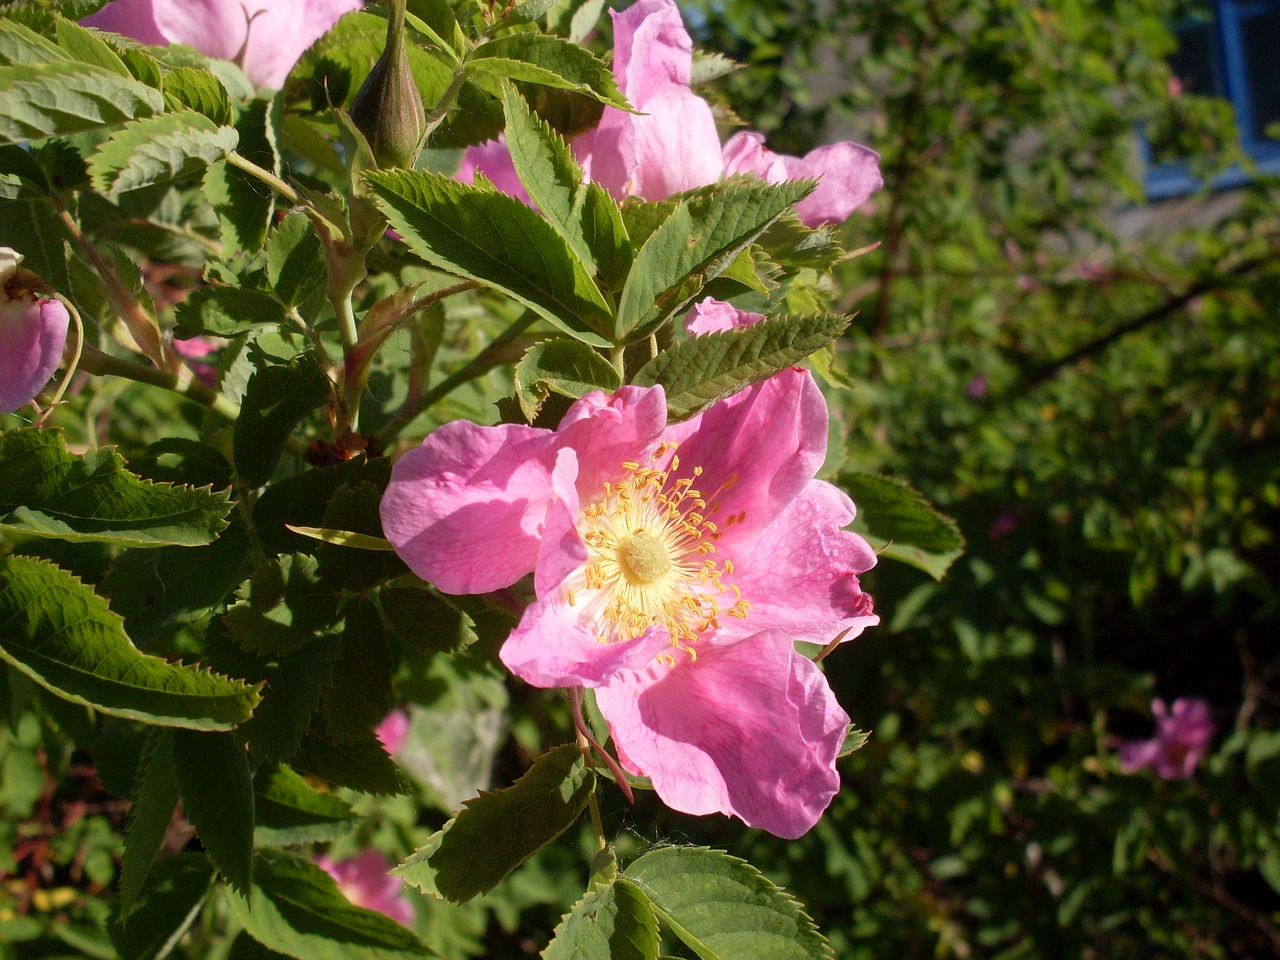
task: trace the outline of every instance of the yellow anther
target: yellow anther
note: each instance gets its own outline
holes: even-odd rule
[[[576,606],[575,593],[571,588],[566,588],[565,594],[568,605],[572,607]]]
[[[621,466],[625,469],[631,471],[635,471],[639,469],[640,465],[638,462],[632,461],[623,461]]]

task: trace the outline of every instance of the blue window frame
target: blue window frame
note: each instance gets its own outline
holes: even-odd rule
[[[1186,23],[1175,29],[1181,47],[1171,60],[1171,67],[1189,93],[1220,96],[1233,104],[1241,145],[1262,172],[1280,173],[1280,143],[1265,136],[1268,125],[1280,122],[1280,0],[1212,0],[1213,19]],[[1193,191],[1202,185],[1179,163],[1154,163],[1149,142],[1141,141],[1147,167],[1146,192],[1149,199],[1159,199]],[[1250,174],[1235,166],[1215,178],[1214,187],[1229,188],[1246,183]]]

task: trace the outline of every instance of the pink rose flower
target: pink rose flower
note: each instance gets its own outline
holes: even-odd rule
[[[693,59],[691,41],[674,0],[640,0],[621,12],[610,11],[614,21],[614,70],[619,88],[640,114],[605,107],[598,127],[573,141],[573,150],[588,179],[599,183],[618,200],[634,195],[652,201],[713,183],[726,174],[751,173],[771,183],[800,178],[816,178],[821,182],[815,192],[797,205],[797,215],[810,227],[844,220],[882,186],[876,152],[848,141],[820,147],[801,158],[775,154],[765,148],[760,133],[738,133],[722,148],[711,107],[690,89]],[[458,178],[471,183],[478,168],[503,192],[529,202],[501,139],[467,149]]]
[[[746,173],[753,174],[769,183],[778,183],[788,180],[811,178],[819,180],[816,190],[796,205],[796,214],[808,227],[816,227],[826,223],[841,223],[884,185],[878,166],[879,154],[849,141],[818,147],[801,158],[772,152],[765,147],[763,134],[743,131],[735,134],[723,145],[724,174]]]
[[[728,303],[708,297],[694,305],[686,317],[685,328],[689,333],[697,335],[734,329],[746,329],[765,319],[765,315],[740,310]]]
[[[410,725],[409,715],[404,710],[392,710],[375,729],[375,734],[388,754],[395,755],[400,751],[406,739]]]
[[[173,339],[172,345],[175,352],[188,361],[188,365],[202,383],[211,389],[216,389],[219,377],[218,367],[205,363],[197,362],[220,349],[222,345],[213,338],[197,336],[187,339]]]
[[[39,281],[34,274],[19,268],[24,257],[8,247],[0,247],[0,413],[14,412],[32,400],[48,382],[60,364],[71,318],[66,307],[56,300],[37,297],[33,291]]]
[[[126,35],[149,45],[186,44],[211,57],[239,62],[253,84],[278,89],[301,54],[344,14],[360,8],[363,0],[115,0],[81,22],[86,25]]]
[[[499,192],[513,197],[532,207],[532,202],[517,174],[504,137],[500,136],[494,140],[467,148],[455,179],[468,183],[474,183],[477,172],[483,174]]]
[[[1157,698],[1152,703],[1152,710],[1156,720],[1156,735],[1154,739],[1142,741],[1126,741],[1119,749],[1121,768],[1125,773],[1134,773],[1145,768],[1153,770],[1160,777],[1168,780],[1189,778],[1206,753],[1214,732],[1214,725],[1210,719],[1208,702],[1199,698],[1178,698],[1169,709],[1162,700]]]
[[[353,858],[335,861],[323,856],[317,857],[316,863],[334,878],[345,897],[354,905],[381,913],[406,926],[411,925],[414,919],[413,907],[401,896],[404,883],[401,878],[388,873],[395,865],[375,850],[367,849]]]
[[[793,648],[795,640],[826,643],[845,630],[849,639],[879,621],[856,576],[875,564],[874,553],[862,538],[842,530],[855,516],[847,495],[814,477],[826,454],[827,404],[809,374],[794,367],[728,398],[688,421],[668,425],[662,388],[624,387],[611,396],[593,392],[573,405],[556,432],[517,425],[445,424],[396,464],[380,510],[386,536],[413,571],[449,593],[484,593],[509,586],[532,571],[536,596],[500,652],[511,671],[537,687],[593,686],[623,763],[634,774],[648,776],[668,806],[693,814],[724,812],[783,837],[798,837],[814,824],[840,785],[833,765],[848,722],[817,667]]]
[[[640,115],[606,107],[597,128],[575,141],[575,150],[587,176],[619,199],[634,195],[649,200],[661,200],[673,194],[715,182],[722,174],[719,137],[710,106],[689,88],[692,69],[692,44],[674,0],[639,0],[622,12],[610,11],[614,24],[614,70],[620,89]]]

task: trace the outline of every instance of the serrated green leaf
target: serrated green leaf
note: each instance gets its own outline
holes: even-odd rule
[[[619,91],[612,69],[584,47],[555,36],[529,32],[523,32],[500,37],[478,45],[467,62],[468,70],[579,93],[626,111],[632,109]]]
[[[430,949],[410,930],[380,913],[352,905],[342,894],[333,878],[310,860],[284,851],[264,851],[255,859],[252,904],[245,897],[232,893],[227,897],[236,918],[253,938],[276,952],[307,960],[398,960],[403,957],[432,956]]]
[[[227,337],[282,324],[286,319],[285,309],[279,300],[266,292],[230,286],[216,286],[198,289],[179,304],[176,311],[177,333],[184,338],[204,334]]]
[[[784,316],[766,319],[748,328],[722,331],[689,338],[673,346],[645,365],[636,375],[633,382],[640,386],[662,385],[665,389],[669,413],[673,419],[685,419],[747,385],[767,378],[833,341],[848,325],[848,317],[824,314],[805,317]]]
[[[589,891],[556,928],[553,939],[542,955],[543,960],[646,960],[657,960],[659,947],[657,920],[652,906],[638,887],[626,879],[619,877],[614,882]]]
[[[254,505],[253,523],[266,549],[274,553],[312,550],[315,546],[308,538],[290,531],[288,525],[321,527],[330,502],[338,489],[367,482],[383,490],[390,480],[390,458],[383,457],[362,461],[350,461],[316,469],[311,469],[280,480],[268,486]]]
[[[276,297],[290,307],[305,301],[326,279],[324,252],[307,216],[300,211],[293,211],[270,231],[266,244],[267,274]]]
[[[323,524],[329,530],[339,529],[346,532],[342,542],[329,538],[315,549],[326,577],[354,593],[407,573],[408,568],[383,537],[380,507],[384,485],[366,482],[343,487],[335,491],[326,507]]]
[[[666,847],[649,852],[628,865],[622,875],[635,884],[650,901],[665,924],[703,960],[832,960],[832,950],[796,901],[746,862],[719,851],[702,847]]]
[[[749,178],[737,178],[691,193],[679,202],[675,210],[653,231],[637,254],[619,301],[616,328],[617,336],[635,338],[645,336],[692,300],[706,282],[720,275],[770,224],[814,189],[814,181],[789,181],[772,186]]]
[[[767,297],[779,286],[778,278],[782,272],[755,243],[741,252],[720,275],[704,286],[702,294],[724,300],[731,299],[745,288]]]
[[[793,214],[787,214],[775,221],[760,237],[758,243],[774,262],[796,270],[809,268],[827,274],[846,257],[846,250],[838,243],[836,230],[828,226],[813,228],[807,227]]]
[[[359,598],[346,607],[340,649],[333,673],[336,681],[325,688],[323,695],[328,735],[335,740],[348,741],[366,736],[382,720],[394,704],[392,681],[395,665],[381,614],[371,599]]]
[[[249,574],[246,566],[250,558],[250,537],[242,527],[232,527],[207,546],[127,550],[113,561],[99,586],[99,592],[109,600],[112,610],[123,617],[126,632],[135,642],[144,644],[156,637],[167,635],[183,625],[200,620],[214,608],[224,604],[228,594]]]
[[[57,18],[56,23],[56,33],[58,46],[73,60],[83,63],[97,66],[123,77],[133,77],[132,73],[110,45],[94,32],[64,18]]]
[[[259,692],[252,686],[205,671],[142,654],[127,639],[118,616],[108,609],[106,602],[74,576],[45,561],[17,555],[0,559],[0,657],[64,699],[91,706],[105,713],[161,725],[204,730],[226,730],[248,719],[258,702]]]
[[[271,363],[256,370],[249,380],[234,429],[233,448],[236,469],[247,486],[254,487],[264,484],[274,471],[288,437],[301,420],[329,397],[331,382],[311,355],[301,355],[285,364]]]
[[[127,68],[133,77],[148,86],[158,89],[163,89],[164,81],[164,69],[156,58],[150,55],[145,48],[112,34],[104,34],[102,38],[108,43]]]
[[[246,895],[251,881],[253,853],[254,798],[248,754],[237,746],[232,733],[179,730],[173,732],[173,762],[184,811],[209,856],[230,886]]]
[[[594,791],[596,779],[576,745],[568,744],[554,748],[538,758],[530,769],[509,788],[483,793],[466,803],[462,810],[395,871],[408,883],[441,898],[458,904],[491,890],[514,869],[569,828],[580,817]]]
[[[229,463],[220,451],[206,444],[180,437],[166,437],[148,446],[142,453],[131,458],[129,467],[141,476],[154,481],[199,486],[210,486],[221,489],[232,485],[232,471]]]
[[[161,93],[130,78],[122,77],[102,68],[62,61],[0,67],[0,144],[12,144],[88,131],[159,113],[165,108]]]
[[[289,762],[294,768],[332,783],[375,795],[390,795],[404,793],[405,785],[394,763],[372,731],[362,739],[352,742],[339,742],[316,730],[311,730]]]
[[[420,582],[413,585],[389,585],[378,591],[378,600],[387,622],[396,638],[411,649],[425,652],[450,651],[467,645],[475,640],[474,626],[467,614]]]
[[[333,625],[342,596],[320,576],[318,560],[306,554],[291,554],[266,561],[237,591],[237,602],[230,607],[222,619],[230,635],[243,650],[256,655],[283,656],[299,648]]]
[[[607,0],[575,0],[575,2],[561,2],[550,14],[549,32],[565,37],[575,43],[582,43],[596,28]]]
[[[624,279],[631,264],[630,245],[618,206],[600,185],[584,183],[583,173],[563,139],[529,111],[523,99],[508,85],[503,97],[506,120],[506,141],[517,173],[530,196],[589,272],[598,273],[607,287]]]
[[[218,623],[205,633],[206,661],[213,669],[251,682],[264,684],[264,695],[253,716],[236,731],[239,741],[245,743],[255,761],[262,764],[277,764],[290,760],[297,751],[319,705],[321,688],[330,678],[338,647],[338,637],[327,635],[310,642],[289,656],[271,659],[254,656],[236,647]]]
[[[871,735],[870,731],[864,731],[850,724],[845,740],[837,756],[843,758],[851,755],[861,749],[869,742]]]
[[[224,257],[240,252],[255,252],[263,246],[274,208],[275,192],[261,180],[223,161],[209,166],[204,179],[205,193],[220,219]],[[237,152],[259,166],[279,176],[281,171],[274,133],[274,110],[279,99],[271,104],[257,99],[243,107],[234,126],[239,138]]]
[[[963,552],[964,540],[955,521],[935,509],[916,491],[904,482],[878,475],[859,473],[840,476],[840,484],[850,495],[859,509],[855,528],[864,535],[881,556],[887,556],[915,566],[940,581],[949,567]]]
[[[395,171],[365,174],[390,223],[414,253],[435,266],[494,287],[533,310],[570,336],[597,347],[610,344],[599,332],[608,329],[610,311],[594,281],[568,245],[546,220],[517,200],[488,189],[462,184],[435,173]]]
[[[66,242],[69,238],[65,225],[59,220],[55,207],[44,199],[20,200],[0,202],[0,236],[23,239],[19,241],[25,258],[23,266],[36,273],[57,290],[72,291]],[[74,291],[66,294],[76,302],[84,303],[83,299],[75,296]]]
[[[67,62],[73,59],[51,40],[21,23],[7,19],[0,19],[0,65],[7,66],[14,65]]]
[[[178,802],[178,790],[172,750],[172,731],[153,728],[147,738],[139,762],[129,813],[120,881],[120,916],[126,921],[143,886],[153,861],[160,850]]]
[[[177,67],[163,75],[163,93],[166,103],[171,110],[189,109],[209,119],[218,126],[230,125],[235,119],[234,107],[224,87],[211,73],[191,67]]]
[[[256,823],[254,839],[256,846],[279,846],[336,840],[351,828],[354,818],[350,804],[331,794],[320,793],[310,787],[302,777],[285,765],[260,771],[255,780],[255,811]]]
[[[238,135],[232,127],[219,127],[206,117],[192,110],[182,110],[131,122],[115,133],[89,158],[89,170],[97,190],[113,198],[124,192],[157,183],[178,179],[193,179],[203,174],[208,165],[223,160],[238,145]]]
[[[594,390],[601,390],[612,393],[621,386],[621,378],[616,369],[595,350],[579,342],[560,339],[539,342],[529,349],[515,368],[515,387],[516,395],[526,419],[532,422],[550,391],[576,400]]]
[[[98,541],[130,546],[194,545],[211,543],[226,526],[225,518],[232,506],[226,492],[153,483],[128,472],[115,448],[91,448],[81,456],[69,454],[62,434],[38,429],[17,429],[0,433],[0,525],[33,536],[56,538],[75,542]]]
[[[695,86],[706,83],[726,75],[740,68],[740,64],[718,52],[695,50],[689,84]]]
[[[45,198],[50,195],[50,185],[43,171],[28,149],[14,145],[0,146],[0,200],[24,200]]]
[[[504,21],[504,25],[525,23],[535,21],[545,16],[554,4],[556,0],[519,0]]]
[[[214,877],[214,869],[208,858],[202,853],[182,852],[161,858],[156,862],[138,899],[136,907],[127,923],[113,922],[110,936],[122,960],[153,960],[170,955],[200,913]]]

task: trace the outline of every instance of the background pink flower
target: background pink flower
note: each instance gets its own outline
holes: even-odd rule
[[[689,333],[697,335],[734,329],[742,329],[747,328],[765,319],[765,315],[741,310],[726,302],[709,297],[695,304],[686,316],[685,327]]]
[[[398,753],[402,747],[407,736],[410,725],[410,718],[404,710],[392,710],[375,729],[375,734],[388,754],[394,755]]]
[[[367,849],[352,858],[335,861],[323,856],[317,857],[316,863],[334,878],[346,898],[357,906],[382,913],[403,925],[410,926],[414,919],[413,907],[401,896],[405,882],[399,877],[387,873],[396,865],[375,850]]]
[[[575,141],[574,149],[589,178],[601,184],[618,199],[634,195],[653,201],[718,180],[722,171],[719,136],[710,106],[689,88],[692,69],[692,42],[673,0],[640,0],[623,11],[610,11],[614,22],[614,70],[620,89],[640,115],[606,107],[597,128]]]
[[[59,301],[37,297],[33,291],[40,280],[33,274],[20,268],[23,256],[9,248],[0,248],[0,413],[13,412],[30,402],[49,381],[61,361],[70,321],[68,311]]]
[[[1208,701],[1198,698],[1178,698],[1169,709],[1163,700],[1156,698],[1152,703],[1152,710],[1156,720],[1156,737],[1150,740],[1124,742],[1119,749],[1121,768],[1125,773],[1133,773],[1145,768],[1150,769],[1163,779],[1184,779],[1190,777],[1206,754],[1215,729],[1209,715]]]
[[[597,128],[575,139],[572,147],[588,179],[597,182],[619,201],[631,195],[654,201],[718,181],[724,174],[753,174],[770,183],[803,178],[819,179],[817,190],[797,205],[797,215],[808,226],[842,222],[883,185],[876,152],[848,141],[821,147],[800,158],[769,152],[760,133],[738,132],[722,149],[714,115],[706,101],[691,90],[692,42],[674,0],[639,0],[621,12],[610,11],[614,21],[614,71],[620,89],[639,114],[606,107]],[[530,203],[502,139],[467,148],[457,179],[472,183],[478,169],[501,191]]]
[[[483,427],[459,421],[441,427],[395,465],[381,511],[385,534],[413,570],[448,592],[488,592],[533,573],[536,597],[501,650],[502,661],[534,686],[593,686],[622,756],[632,772],[651,776],[665,803],[690,813],[726,812],[783,836],[797,836],[812,826],[839,786],[833,765],[846,720],[816,668],[793,650],[795,640],[825,643],[845,630],[849,639],[878,621],[857,577],[876,562],[866,541],[841,529],[854,518],[854,506],[839,489],[813,478],[826,454],[827,409],[809,374],[793,368],[724,400],[686,422],[667,426],[662,388],[624,387],[612,396],[591,394],[574,404],[556,432],[510,425]]]
[[[500,192],[513,197],[528,205],[532,205],[532,201],[519,178],[503,136],[468,148],[464,155],[456,179],[473,184],[477,173],[483,174]]]
[[[778,183],[788,180],[811,178],[819,180],[817,189],[796,205],[797,216],[809,227],[842,222],[884,185],[879,169],[879,155],[870,149],[851,142],[844,142],[818,147],[801,158],[772,152],[764,146],[764,136],[756,132],[743,131],[735,134],[723,145],[724,174],[746,173],[753,174],[769,183]]]
[[[248,76],[258,86],[279,88],[302,53],[344,14],[360,7],[363,0],[115,0],[81,22],[87,25],[128,36],[150,45],[186,44],[211,57],[239,62]]]

